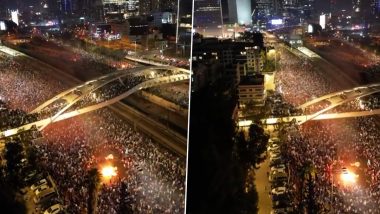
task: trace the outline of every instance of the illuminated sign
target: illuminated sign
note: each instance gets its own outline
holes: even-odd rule
[[[14,11],[11,11],[11,20],[18,25],[19,25],[18,12],[18,10]]]
[[[283,24],[283,23],[282,19],[273,19],[272,21],[271,19],[271,24],[274,25],[279,25]]]
[[[326,15],[322,14],[324,15],[320,15],[320,19],[319,23],[323,30],[324,28],[325,30],[326,24]]]
[[[310,23],[308,26],[308,28],[307,32],[309,33],[313,33],[313,27]]]
[[[5,21],[0,21],[0,30],[5,31],[6,30],[6,26],[4,22]]]

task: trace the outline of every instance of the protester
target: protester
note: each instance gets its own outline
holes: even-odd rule
[[[117,168],[117,176],[109,181],[102,180],[99,196],[99,202],[98,207],[99,213],[119,213],[121,204],[124,199],[121,193],[126,191],[131,199],[128,203],[135,213],[184,213],[185,159],[171,152],[132,128],[108,109],[103,109],[49,125],[43,132],[43,139],[32,143],[38,152],[37,157],[42,168],[51,174],[57,185],[58,191],[64,202],[68,213],[83,213],[87,210],[88,186],[86,176],[91,168],[96,167],[100,170],[107,161],[106,157],[112,154],[114,164]],[[2,130],[25,122],[16,121],[19,115],[25,115],[40,104],[68,88],[64,84],[48,76],[43,71],[36,68],[29,68],[25,63],[20,63],[13,58],[0,54],[0,96],[2,106],[6,105],[10,108],[4,113],[0,111],[0,118],[5,118],[9,121],[1,124]],[[143,76],[127,76],[122,83],[117,84],[106,87],[98,92],[98,98],[86,104],[91,104],[103,101],[115,95],[121,89],[127,90],[143,80]],[[121,188],[126,185],[126,189]],[[63,103],[57,103],[58,106]]]
[[[377,117],[363,117],[333,120],[310,121],[300,126],[295,125],[282,130],[283,138],[282,154],[289,169],[289,193],[296,209],[311,205],[307,195],[312,194],[312,201],[321,213],[379,213],[380,201],[380,144],[380,137]],[[280,69],[276,76],[277,89],[283,96],[285,101],[296,107],[319,96],[342,90],[307,61],[302,61],[284,51],[280,61]],[[370,110],[371,105],[364,107],[360,100],[355,100],[325,113],[348,111],[358,111],[362,109]],[[348,184],[341,177],[345,169],[351,170],[355,175],[356,182]],[[309,107],[304,113],[311,113],[321,110],[329,105],[328,101]],[[312,177],[313,188],[307,185],[308,176]],[[377,98],[369,98],[369,103],[376,102]]]

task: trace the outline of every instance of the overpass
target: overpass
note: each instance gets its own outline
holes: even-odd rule
[[[189,79],[191,73],[187,70],[170,66],[156,66],[152,67],[139,67],[132,69],[114,72],[100,77],[65,91],[52,98],[31,111],[30,114],[35,114],[39,117],[38,121],[23,125],[19,127],[7,130],[0,131],[0,138],[8,137],[33,128],[41,130],[51,123],[70,118],[108,106],[117,102],[140,90],[147,88],[169,83],[181,81]],[[117,84],[126,90],[109,97],[108,93],[106,97],[99,98],[102,94],[100,96],[96,94],[104,88],[113,89],[112,87]],[[123,78],[127,80],[128,83],[124,83]]]
[[[268,118],[260,120],[264,124],[270,125],[284,123],[296,123],[300,125],[308,121],[313,120],[336,119],[341,118],[358,117],[375,115],[380,114],[380,109],[371,110],[367,111],[357,111],[341,113],[324,114],[328,111],[336,107],[354,100],[380,92],[380,82],[372,84],[361,86],[328,94],[315,99],[309,101],[297,107],[305,113],[305,115],[291,116],[276,118]],[[239,126],[248,126],[254,122],[251,120],[239,120]],[[313,113],[306,113],[310,111]]]
[[[159,62],[152,60],[142,58],[131,56],[125,56],[125,59],[136,62],[147,65],[160,66],[166,66],[170,64],[164,64],[166,63]]]
[[[312,100],[305,103],[299,106],[298,108],[303,110],[303,112],[317,105],[322,103],[323,109],[320,110],[296,122],[301,124],[322,114],[336,107],[354,100],[376,93],[380,92],[380,82],[372,84],[361,86],[350,89],[332,93],[323,96]]]

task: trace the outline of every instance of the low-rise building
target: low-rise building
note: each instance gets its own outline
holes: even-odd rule
[[[245,104],[252,103],[253,105],[257,105],[259,106],[264,104],[265,95],[264,80],[264,75],[260,74],[254,74],[256,75],[242,76],[240,82],[240,83],[238,87],[239,105],[242,106],[247,105]]]

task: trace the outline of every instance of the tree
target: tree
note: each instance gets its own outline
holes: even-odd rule
[[[23,147],[20,142],[16,141],[12,142],[10,142],[6,144],[6,148],[5,157],[7,164],[7,171],[9,174],[9,179],[13,184],[17,186],[19,183],[19,179],[18,174],[20,170],[20,164],[23,157]]]
[[[267,59],[264,64],[263,68],[263,72],[268,72],[266,73],[273,72],[275,71],[275,64],[274,60],[268,59]]]
[[[88,190],[89,195],[87,205],[88,203],[88,214],[95,214],[97,213],[98,195],[100,187],[100,174],[97,168],[94,168],[89,171],[87,176],[88,186],[89,192]]]
[[[5,213],[26,213],[25,203],[23,205],[22,201],[16,200],[16,193],[17,187],[19,183],[19,175],[21,159],[23,158],[23,147],[20,142],[17,141],[13,142],[8,142],[5,147],[5,155],[4,157],[7,163],[7,166],[0,166],[0,203],[1,211]]]
[[[237,148],[237,152],[240,160],[241,162],[246,163],[248,162],[250,156],[249,155],[247,151],[247,142],[245,138],[244,133],[243,131],[242,131],[238,133],[236,137]]]
[[[254,165],[258,164],[264,160],[260,157],[266,150],[269,137],[264,133],[264,129],[257,124],[252,124],[249,129],[249,149],[255,159],[254,159],[252,164]]]
[[[27,151],[27,155],[28,163],[33,167],[37,167],[37,151],[35,147],[29,146],[28,145]]]

